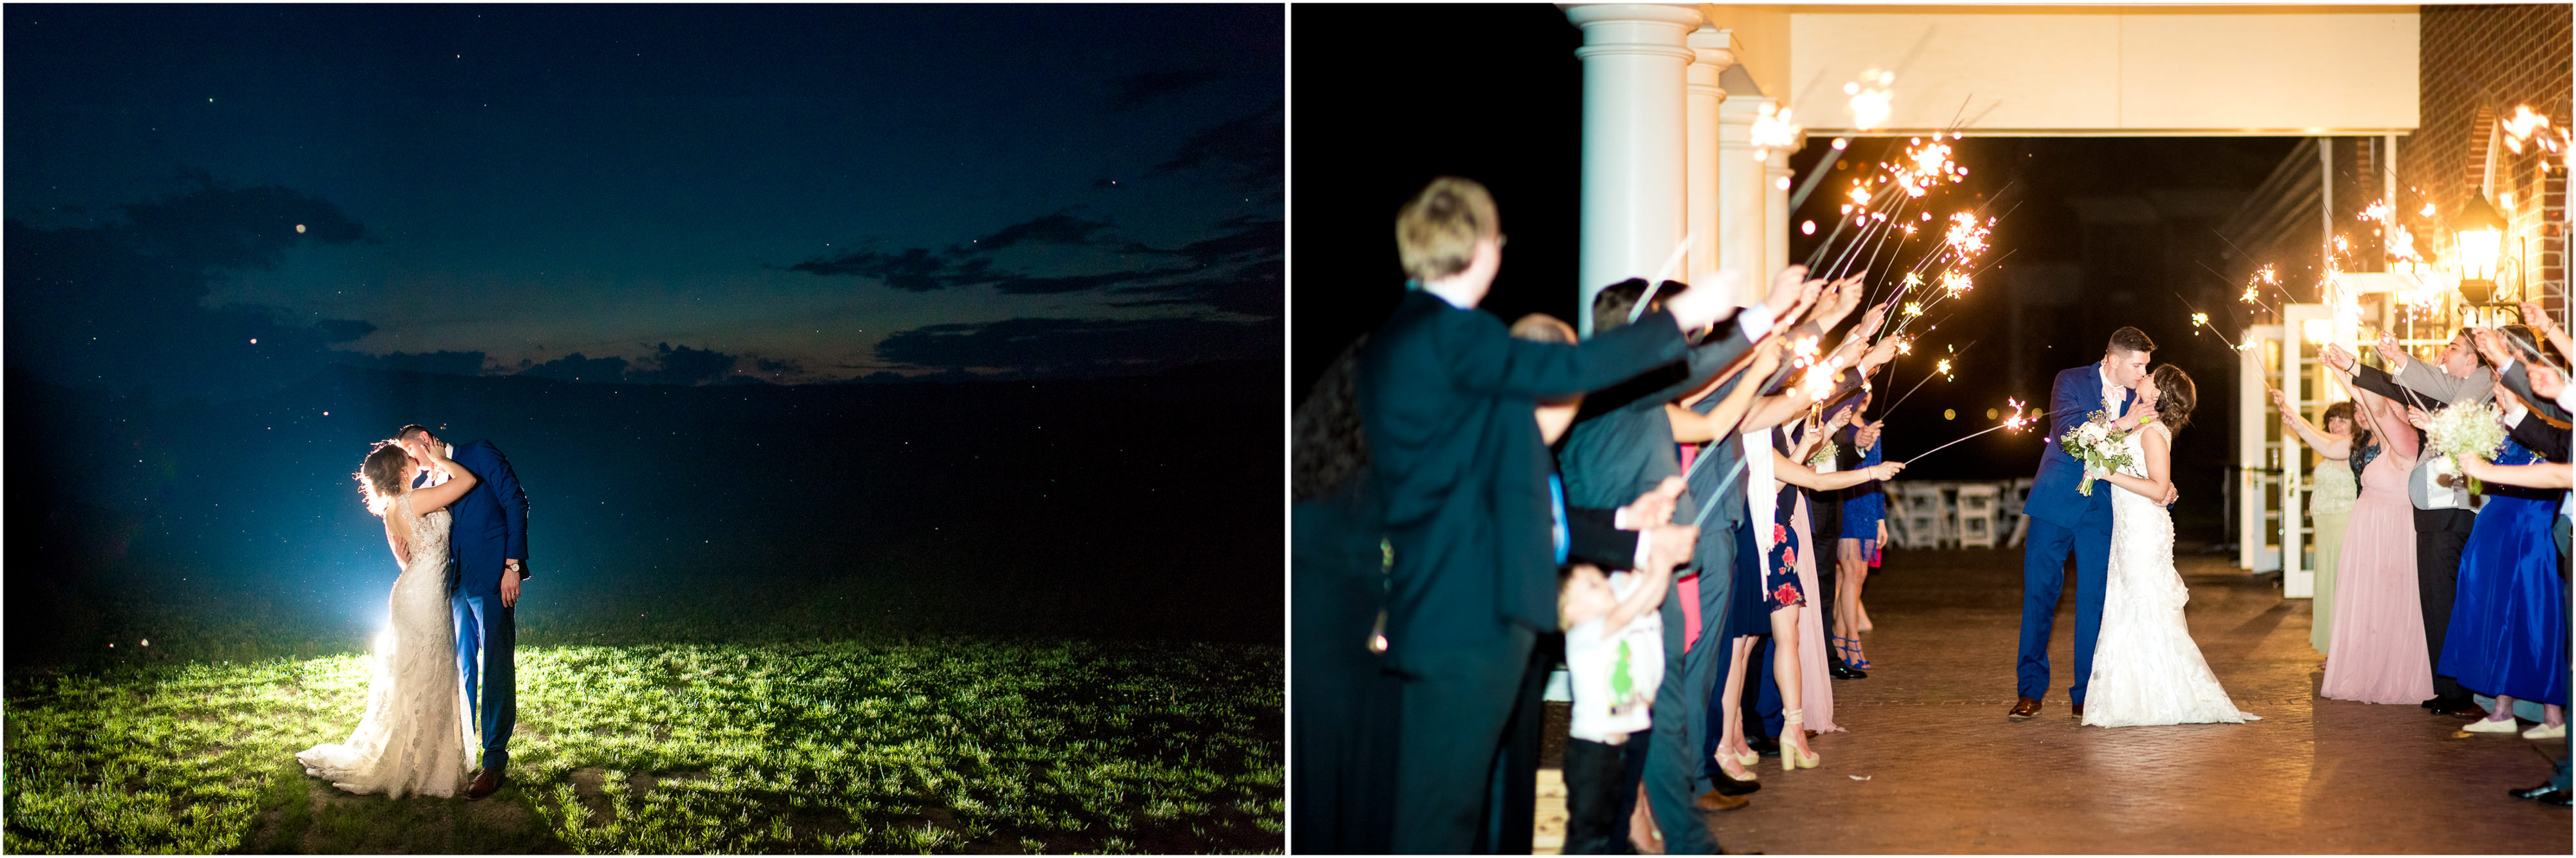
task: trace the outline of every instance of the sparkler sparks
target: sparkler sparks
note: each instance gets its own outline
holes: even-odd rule
[[[1945,292],[1947,297],[1955,297],[1970,290],[1974,286],[1969,276],[1963,272],[1956,270],[1944,271],[1942,278],[1941,285]]]
[[[1945,236],[1945,243],[1964,260],[1973,258],[1986,250],[1994,219],[1990,217],[1981,223],[1971,212],[1960,212],[1950,216],[1951,225]]]
[[[1766,162],[1771,150],[1793,148],[1804,130],[1793,121],[1793,109],[1764,104],[1750,130],[1749,139],[1755,160]]]
[[[2023,414],[2027,405],[2019,400],[2008,397],[2007,404],[2012,410],[2012,414],[2004,419],[2003,426],[2017,431],[2026,429],[2036,421],[2036,417]]]
[[[1873,68],[1864,71],[1858,81],[1847,82],[1842,89],[1849,98],[1848,107],[1853,117],[1855,128],[1863,131],[1875,129],[1884,123],[1892,111],[1890,88],[1895,80],[1894,73]]]

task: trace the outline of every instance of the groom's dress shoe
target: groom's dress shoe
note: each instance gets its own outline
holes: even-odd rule
[[[2071,705],[2071,714],[2079,720],[2083,717],[2084,707],[2082,703],[2076,703]]]
[[[2027,697],[2020,697],[2007,714],[2008,719],[2015,720],[2024,720],[2036,716],[2041,706],[2041,700]]]
[[[467,792],[467,799],[478,800],[488,797],[496,791],[504,780],[500,769],[496,767],[486,767],[478,775]]]

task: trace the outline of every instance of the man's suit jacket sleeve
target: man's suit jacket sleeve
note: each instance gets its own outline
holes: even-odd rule
[[[1627,570],[1633,568],[1639,533],[1615,528],[1616,510],[1568,506],[1566,510],[1568,522],[1569,563],[1588,563],[1607,571]]]
[[[1685,356],[1686,345],[1671,313],[1658,310],[1631,324],[1574,345],[1535,342],[1511,337],[1497,318],[1478,312],[1447,314],[1439,333],[1446,341],[1437,351],[1447,363],[1446,369],[1458,389],[1484,394],[1552,398],[1592,392],[1618,383]]]
[[[526,541],[528,502],[511,466],[499,450],[487,443],[475,447],[477,462],[463,462],[489,484],[502,512],[505,527],[504,542],[504,559],[528,560]],[[528,576],[523,562],[522,577]]]
[[[2429,411],[2448,405],[2448,400],[2437,400],[2400,385],[2384,370],[2369,366],[2356,364],[2357,373],[2354,382],[2356,387],[2382,396],[2402,405],[2411,405]]]
[[[2526,413],[2518,423],[2509,428],[2509,435],[2516,442],[2553,462],[2569,462],[2570,430],[2557,428],[2544,421],[2538,413]]]
[[[2553,400],[2538,396],[2530,387],[2526,361],[2516,360],[2508,366],[2502,376],[2502,380],[2506,387],[2527,402],[2535,412],[2562,423],[2569,422],[2570,414]]]
[[[2492,397],[2493,372],[2484,366],[2476,367],[2468,378],[2458,378],[2436,369],[2424,361],[2409,359],[2395,378],[2400,384],[2446,405],[2464,398],[2474,397],[2477,402],[2491,401]]]
[[[2088,390],[2081,376],[2071,377],[2062,372],[2052,387],[2050,419],[2051,427],[2049,439],[2060,438],[2088,420],[2093,412],[2102,410],[2100,403],[2100,391],[2098,387]]]

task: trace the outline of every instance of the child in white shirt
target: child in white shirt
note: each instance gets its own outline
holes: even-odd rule
[[[1671,569],[1604,574],[1597,567],[1580,563],[1570,568],[1560,590],[1560,623],[1566,631],[1566,658],[1573,698],[1571,721],[1563,768],[1570,817],[1563,854],[1610,854],[1625,841],[1628,825],[1619,812],[1624,794],[1633,789],[1626,781],[1621,754],[1633,733],[1651,728],[1651,711],[1664,664],[1660,607],[1671,584]]]

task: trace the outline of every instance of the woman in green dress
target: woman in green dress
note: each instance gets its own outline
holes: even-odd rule
[[[2286,428],[2295,432],[2322,457],[2314,469],[2309,507],[2315,536],[2311,644],[2321,655],[2327,651],[2333,606],[2335,578],[2349,514],[2359,490],[2357,472],[2377,450],[2366,429],[2355,424],[2353,403],[2339,402],[2329,406],[2322,417],[2323,430],[2311,425],[2284,404],[2282,395],[2277,390],[2272,394]],[[2363,451],[2357,460],[2353,455],[2355,450]]]

